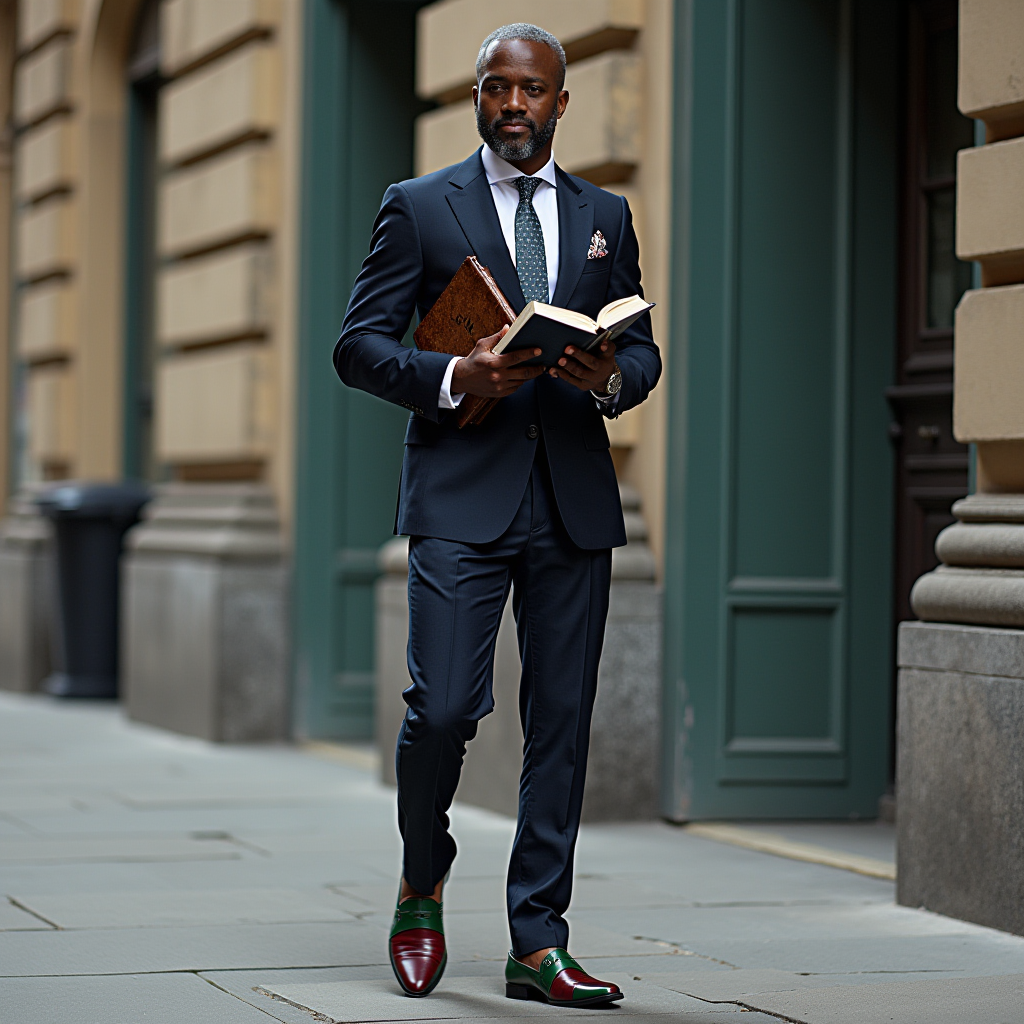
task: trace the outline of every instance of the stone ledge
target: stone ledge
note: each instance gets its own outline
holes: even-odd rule
[[[925,622],[902,622],[899,627],[898,642],[898,666],[902,669],[955,672],[989,677],[1024,678],[1024,631],[1004,628]]]
[[[284,553],[285,545],[272,493],[263,485],[189,484],[171,484],[158,487],[155,500],[145,510],[143,521],[126,535],[126,548],[134,554],[188,555],[229,560],[278,561]]]

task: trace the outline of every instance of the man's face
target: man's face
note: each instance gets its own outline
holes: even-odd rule
[[[482,77],[473,91],[478,131],[484,142],[501,158],[514,163],[530,159],[551,141],[558,119],[563,114],[569,94],[560,88],[561,66],[554,52],[544,43],[522,40],[504,40],[491,45]]]

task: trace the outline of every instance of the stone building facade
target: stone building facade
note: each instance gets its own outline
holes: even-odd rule
[[[1011,2],[961,0],[959,108],[984,126],[981,144],[958,155],[957,255],[980,265],[977,286],[962,297],[956,314],[955,429],[959,440],[974,444],[977,462],[976,491],[952,507],[958,521],[939,534],[936,546],[942,565],[916,582],[912,600],[921,622],[904,623],[900,629],[899,782],[899,900],[1013,932],[1024,933],[1024,485],[1024,76],[1024,8]]]
[[[938,672],[954,706],[961,687],[998,676],[999,707],[1011,707],[1019,669],[992,669],[1023,624],[1018,586],[1024,447],[1020,394],[1022,43],[1016,0],[522,0],[515,15],[551,29],[566,45],[570,104],[555,140],[561,166],[629,198],[667,373],[649,402],[610,425],[612,454],[635,527],[620,562],[618,614],[603,686],[609,719],[628,704],[629,736],[608,729],[594,776],[593,814],[689,818],[873,816],[895,801],[909,830],[924,762],[894,758],[927,753],[911,723]],[[0,185],[11,245],[0,253],[0,388],[0,464],[10,497],[0,533],[0,685],[33,689],[45,666],[48,534],[31,509],[32,490],[51,480],[145,478],[155,489],[143,523],[130,533],[123,565],[122,695],[133,717],[214,739],[369,738],[401,706],[402,545],[390,539],[405,414],[340,386],[329,355],[386,184],[461,160],[477,145],[469,96],[478,41],[497,23],[487,0],[5,0],[0,3],[0,110],[6,118]],[[514,785],[515,714],[489,724],[503,787]],[[905,679],[896,744],[896,660]],[[514,656],[498,683],[514,690]]]

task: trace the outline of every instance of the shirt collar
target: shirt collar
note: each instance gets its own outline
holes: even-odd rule
[[[486,144],[482,147],[481,156],[483,165],[487,179],[490,185],[511,180],[520,176],[525,176],[522,172],[496,154]],[[557,187],[556,180],[554,155],[553,152],[547,163],[532,176],[540,178],[553,187]]]

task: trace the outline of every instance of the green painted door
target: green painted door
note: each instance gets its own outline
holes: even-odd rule
[[[413,119],[424,107],[414,97],[415,13],[419,3],[396,0],[307,0],[305,11],[304,147],[296,523],[294,634],[296,733],[310,737],[369,738],[373,721],[373,587],[378,547],[392,536],[406,412],[340,384],[331,364],[331,353],[342,322],[351,284],[368,249],[373,220],[387,185],[412,175]]]
[[[664,813],[674,818],[874,815],[886,782],[891,653],[889,615],[892,462],[884,388],[891,381],[895,322],[896,144],[898,7],[887,0],[694,0],[678,5],[676,187],[666,601]]]

